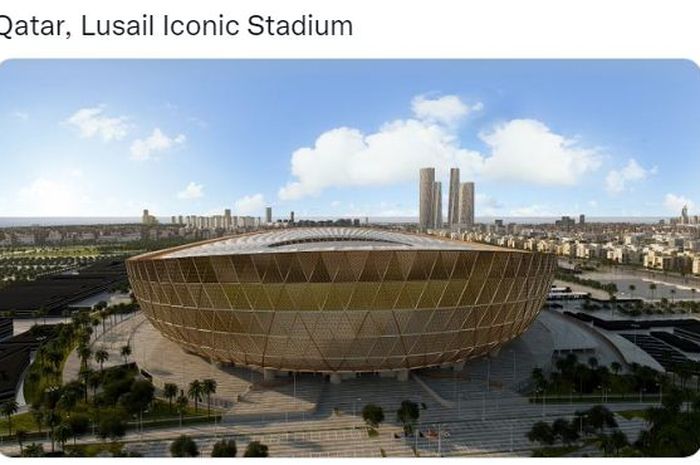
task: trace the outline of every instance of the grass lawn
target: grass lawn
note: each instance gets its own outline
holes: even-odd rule
[[[615,412],[627,420],[631,420],[635,418],[638,418],[646,420],[647,417],[646,410],[642,409],[633,409],[629,410],[626,410]]]
[[[581,448],[581,446],[571,445],[573,446],[555,446],[538,448],[533,450],[532,455],[534,457],[562,457],[574,452]]]
[[[74,455],[82,457],[94,457],[106,452],[111,456],[120,453],[123,448],[123,443],[117,442],[106,442],[108,443],[79,444],[74,446],[67,443],[65,447],[65,451],[66,455]]]
[[[28,432],[34,431],[38,431],[38,428],[30,412],[26,412],[12,416],[12,434],[19,428],[24,430]],[[7,418],[3,417],[0,421],[0,435],[8,435],[8,425]]]

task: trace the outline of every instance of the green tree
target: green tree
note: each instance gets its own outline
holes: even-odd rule
[[[40,404],[32,404],[30,407],[30,413],[40,433],[43,433],[42,428],[44,424],[45,416],[45,411]]]
[[[554,444],[555,440],[555,435],[551,425],[545,422],[539,421],[532,426],[531,430],[527,433],[527,437],[531,442],[535,442],[539,443],[543,445],[550,445]]]
[[[66,419],[66,422],[70,427],[72,434],[74,445],[76,442],[77,437],[85,434],[88,432],[90,425],[90,421],[89,417],[85,414],[79,413],[75,413]]]
[[[18,410],[18,403],[13,399],[3,402],[5,403],[0,404],[0,414],[7,418],[8,426],[8,435],[12,435],[12,417]]]
[[[185,435],[181,435],[172,442],[170,446],[170,450],[171,456],[176,457],[195,457],[199,456],[199,453],[197,445],[191,438]]]
[[[99,363],[100,367],[100,372],[103,372],[103,368],[104,362],[106,362],[109,358],[109,354],[103,347],[95,352],[94,357],[96,362]]]
[[[636,289],[636,286],[633,284],[629,284],[629,289],[631,297],[634,298],[634,293]]]
[[[169,408],[172,412],[172,405],[173,399],[177,396],[178,392],[178,386],[173,383],[165,383],[163,389],[163,394],[168,400]]]
[[[43,445],[34,443],[28,445],[24,450],[23,457],[41,457],[45,455]]]
[[[121,355],[124,359],[124,365],[128,364],[128,357],[132,354],[132,350],[129,344],[122,346],[120,352]]]
[[[17,428],[15,432],[15,437],[18,443],[20,450],[20,456],[24,456],[24,454],[23,443],[27,436],[27,432],[26,430],[21,428]]]
[[[176,405],[180,418],[180,425],[182,425],[183,418],[188,406],[189,401],[187,397],[181,389],[180,394],[176,400]]]
[[[88,365],[89,360],[92,356],[92,352],[90,348],[86,345],[80,345],[78,348],[77,352],[79,357],[81,361],[81,366],[85,369],[89,368]]]
[[[382,407],[378,406],[374,404],[366,404],[362,411],[362,416],[366,423],[371,426],[376,428],[380,423],[384,421],[385,417]]]
[[[244,457],[268,457],[269,455],[268,450],[268,446],[257,441],[253,441],[248,444],[244,453]]]
[[[652,295],[652,299],[655,299],[655,295],[657,287],[658,286],[654,283],[650,283],[649,285],[649,289]]]
[[[235,457],[237,453],[237,448],[236,443],[234,439],[222,439],[214,444],[211,455],[211,457]]]
[[[108,438],[115,442],[126,434],[126,424],[123,419],[118,416],[113,415],[109,415],[103,418],[102,418],[98,426],[97,435],[104,441]]]
[[[202,393],[206,395],[207,401],[207,415],[210,416],[211,404],[211,396],[216,393],[217,386],[217,382],[213,379],[204,379],[201,384],[202,384]]]
[[[56,441],[55,431],[56,427],[61,423],[61,418],[59,414],[52,410],[50,410],[46,417],[46,422],[48,427],[50,431],[51,445],[51,453],[55,452],[55,439]]]
[[[612,370],[615,375],[619,375],[620,372],[622,368],[621,364],[615,361],[613,361],[610,365],[611,370]]]
[[[203,386],[201,382],[197,379],[191,382],[188,389],[188,394],[187,392],[188,397],[194,401],[195,409],[196,414],[198,410],[198,404],[202,399],[203,390]]]
[[[416,403],[409,400],[403,400],[397,412],[397,419],[403,426],[405,433],[409,434],[413,432],[414,426],[420,415],[419,407]]]
[[[65,443],[74,435],[69,425],[65,423],[60,423],[55,429],[54,433],[56,437],[56,441],[61,445],[61,450],[63,451],[65,447]]]

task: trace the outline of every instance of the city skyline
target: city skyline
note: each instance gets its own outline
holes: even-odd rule
[[[460,168],[463,178],[479,183],[476,217],[554,217],[584,213],[590,217],[675,216],[686,203],[691,216],[699,213],[700,191],[698,184],[700,138],[692,127],[700,113],[700,80],[695,65],[687,61],[226,61],[22,61],[5,62],[0,69],[0,129],[5,136],[0,150],[7,179],[0,191],[0,216],[136,216],[144,207],[163,217],[175,214],[215,215],[230,207],[236,215],[264,216],[267,205],[282,213],[295,209],[300,217],[418,217],[418,168],[436,166],[436,180],[443,183],[442,217],[450,220],[450,168]]]

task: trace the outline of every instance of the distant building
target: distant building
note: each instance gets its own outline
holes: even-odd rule
[[[171,216],[171,224],[177,224],[177,220],[176,216],[172,215],[174,216]]]
[[[266,207],[265,212],[265,220],[266,224],[272,224],[272,208],[270,207]]]
[[[157,221],[155,217],[151,215],[150,214],[148,209],[144,209],[143,211],[142,218],[142,224],[145,225],[153,225],[157,224]]]
[[[681,211],[681,224],[685,225],[690,224],[688,210],[688,206],[686,205],[685,204]]]
[[[294,211],[291,211],[290,213],[290,217],[289,221],[290,223],[294,223],[295,221],[295,216]]]
[[[458,223],[460,227],[472,227],[475,223],[474,214],[475,216],[474,209],[475,187],[473,182],[466,182],[460,184],[459,194]]]
[[[451,168],[450,173],[448,205],[448,226],[451,227],[456,226],[459,222],[459,201],[460,179],[460,172],[459,168]]]
[[[562,216],[560,220],[556,220],[555,222],[555,226],[565,228],[569,228],[575,226],[575,219],[568,216]]]
[[[442,203],[442,182],[435,182],[433,185],[433,200],[434,204],[433,208],[434,222],[434,228],[443,228]]]
[[[433,211],[435,202],[433,197],[434,197],[435,168],[421,168],[419,176],[419,226],[422,230],[434,228],[434,224],[435,216]]]
[[[584,225],[585,223],[585,215],[583,214],[582,213],[579,217],[579,223],[580,225]]]

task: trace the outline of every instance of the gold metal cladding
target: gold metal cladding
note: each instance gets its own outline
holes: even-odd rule
[[[238,254],[168,258],[165,254],[142,256],[127,261],[128,275],[137,299],[151,323],[168,338],[190,351],[225,362],[280,370],[325,372],[411,369],[459,361],[485,354],[524,332],[539,312],[552,281],[556,263],[555,256],[504,249],[484,250],[345,250],[276,252],[272,248],[269,253]]]

